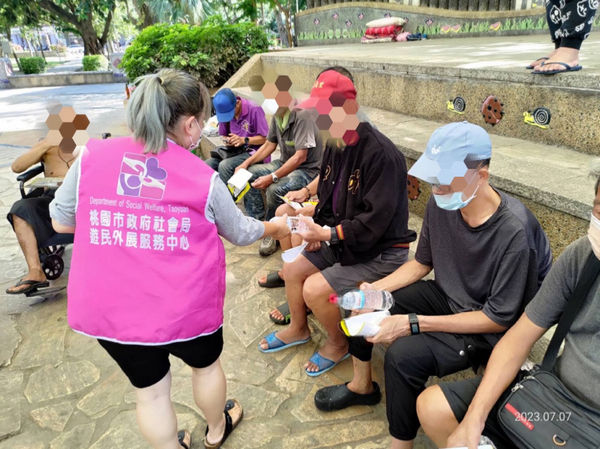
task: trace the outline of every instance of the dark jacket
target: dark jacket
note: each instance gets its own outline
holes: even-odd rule
[[[344,239],[331,247],[339,251],[339,260],[342,265],[349,265],[366,262],[377,256],[384,250],[396,244],[413,242],[416,238],[416,233],[408,228],[407,170],[404,156],[387,137],[367,123],[361,123],[358,128],[359,140],[355,145],[339,149],[328,143],[325,149],[321,166],[318,188],[319,202],[316,209],[314,219],[318,224],[333,227],[341,224]],[[339,182],[335,208],[333,207],[334,187]]]

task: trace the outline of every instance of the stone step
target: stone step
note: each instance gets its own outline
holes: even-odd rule
[[[491,133],[541,143],[564,146],[585,153],[600,154],[600,131],[597,125],[597,116],[600,109],[600,66],[597,62],[600,49],[600,38],[592,36],[587,40],[582,53],[583,71],[557,76],[534,75],[524,68],[527,63],[550,52],[547,36],[504,36],[500,38],[485,37],[457,39],[441,39],[408,43],[352,44],[308,47],[259,55],[244,67],[227,83],[228,87],[247,85],[250,76],[260,74],[269,80],[276,74],[290,76],[295,90],[309,92],[317,74],[324,68],[335,65],[345,66],[353,73],[361,105],[447,123],[462,118],[485,126]],[[493,127],[485,123],[481,111],[482,103],[490,95],[502,102],[505,114],[499,123]],[[551,115],[549,128],[545,129],[525,123],[523,113],[546,107]],[[461,116],[447,108],[447,101],[462,97],[467,107]]]

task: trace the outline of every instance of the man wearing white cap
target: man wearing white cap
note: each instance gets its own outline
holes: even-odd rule
[[[438,129],[432,134],[425,152],[413,166],[408,173],[431,184],[433,194],[427,205],[415,258],[368,287],[393,292],[395,303],[390,311],[393,316],[383,320],[379,333],[370,339],[351,338],[349,348],[354,364],[354,378],[349,384],[326,387],[316,392],[315,403],[321,410],[334,410],[352,405],[377,403],[380,398],[379,386],[371,379],[370,361],[373,343],[390,343],[385,358],[385,375],[387,412],[393,449],[411,448],[419,426],[415,401],[431,375],[440,377],[471,367],[475,369],[486,362],[493,347],[502,335],[518,318],[525,304],[536,292],[551,263],[551,253],[547,238],[533,214],[519,201],[494,189],[489,183],[489,166],[491,155],[491,142],[487,133],[480,127],[466,122],[449,124]],[[436,280],[420,280],[434,269]]]

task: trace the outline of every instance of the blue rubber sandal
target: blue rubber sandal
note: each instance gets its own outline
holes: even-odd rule
[[[277,352],[288,348],[306,343],[310,341],[311,337],[306,338],[308,339],[299,340],[289,343],[284,342],[275,336],[276,332],[275,331],[270,334],[264,337],[268,345],[268,349],[263,349],[259,342],[258,349],[264,353],[268,353]]]
[[[332,369],[338,364],[349,357],[351,355],[347,352],[339,361],[334,361],[324,357],[317,352],[315,352],[309,360],[311,362],[319,367],[319,371],[308,371],[306,368],[305,371],[308,376],[315,377],[320,375]]]

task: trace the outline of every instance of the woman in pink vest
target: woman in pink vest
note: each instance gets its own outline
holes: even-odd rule
[[[215,172],[189,150],[197,146],[201,138],[205,109],[209,104],[204,86],[188,74],[164,68],[156,74],[142,77],[127,106],[127,122],[134,136],[105,140],[90,140],[81,156],[71,168],[50,207],[54,228],[59,232],[74,232],[75,236],[68,288],[68,321],[73,330],[95,338],[119,365],[136,389],[138,422],[142,433],[155,449],[190,448],[191,438],[188,431],[177,432],[176,418],[170,398],[171,380],[169,354],[175,355],[192,367],[193,396],[208,424],[204,443],[207,448],[218,448],[242,418],[242,408],[236,400],[226,400],[226,381],[219,359],[223,344],[222,330],[225,289],[225,252],[219,235],[237,245],[246,245],[266,236],[281,238],[289,233],[285,222],[265,223],[244,216],[234,204],[226,187]]]

